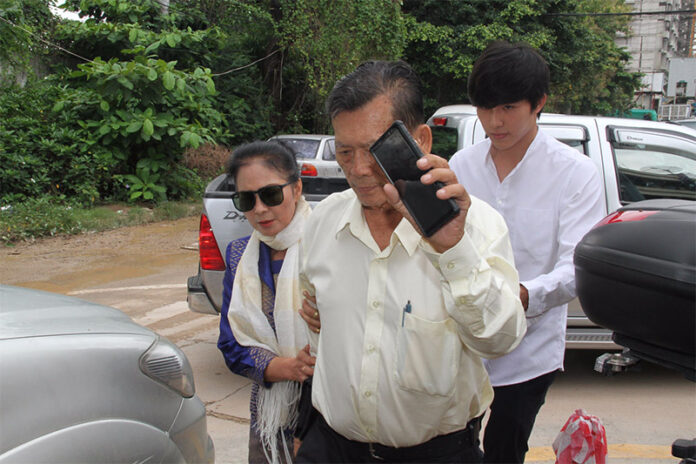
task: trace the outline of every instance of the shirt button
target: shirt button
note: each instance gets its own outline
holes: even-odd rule
[[[366,391],[364,394],[364,395],[366,398],[370,398],[372,394],[371,391]]]
[[[467,304],[466,303],[466,297],[462,296],[461,295],[458,299],[458,303],[461,305]]]
[[[373,308],[375,308],[375,309],[379,307],[380,306],[380,302],[378,301],[373,301],[372,304]]]
[[[369,345],[368,345],[367,349],[368,353],[370,353],[374,352],[375,348],[375,346],[371,344]]]
[[[447,269],[451,270],[455,268],[455,266],[454,262],[450,262],[448,263],[447,264]]]

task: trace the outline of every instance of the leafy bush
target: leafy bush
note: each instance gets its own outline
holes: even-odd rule
[[[110,191],[113,183],[112,174],[116,161],[109,150],[88,137],[86,131],[75,124],[77,117],[75,110],[56,113],[50,111],[52,104],[65,98],[67,94],[75,94],[58,83],[50,81],[30,82],[23,88],[12,86],[0,88],[0,167],[0,203],[5,204],[48,195],[72,199],[81,204],[91,204],[105,193]]]
[[[64,5],[79,12],[86,21],[65,23],[58,28],[57,37],[68,42],[84,56],[90,57],[90,62],[77,65],[77,70],[68,73],[66,82],[73,91],[53,106],[53,111],[77,114],[76,123],[87,133],[89,138],[109,150],[116,160],[115,178],[120,189],[114,198],[135,201],[159,201],[186,197],[198,188],[200,181],[194,172],[180,166],[182,151],[188,147],[197,147],[204,142],[212,142],[223,134],[224,116],[215,106],[217,94],[210,69],[206,67],[211,58],[210,52],[219,48],[222,34],[218,28],[211,27],[195,30],[181,23],[182,19],[176,14],[162,14],[162,5],[154,0],[67,0]]]
[[[90,139],[111,151],[117,162],[117,174],[132,187],[128,200],[162,200],[168,198],[181,198],[190,193],[191,174],[176,167],[184,147],[196,147],[205,141],[211,141],[221,122],[221,114],[211,107],[215,89],[209,70],[197,68],[190,74],[176,69],[176,63],[136,56],[134,60],[125,62],[115,59],[105,62],[98,59],[83,65],[69,75],[74,92],[55,104],[53,110],[57,112],[67,111],[78,115],[77,124],[88,134]]]

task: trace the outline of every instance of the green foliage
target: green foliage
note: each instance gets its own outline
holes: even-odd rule
[[[110,207],[100,206],[86,208],[58,197],[47,196],[36,199],[29,199],[0,208],[0,243],[7,245],[24,240],[33,240],[41,237],[101,231],[123,226],[136,225],[165,220],[173,220],[198,214],[200,210],[200,202],[163,202],[150,208],[136,207],[129,207],[125,205],[114,205]]]
[[[67,82],[75,92],[55,104],[52,111],[60,112],[66,109],[79,115],[75,122],[95,141],[112,152],[118,163],[115,174],[119,180],[130,179],[131,191],[118,193],[115,198],[153,201],[187,196],[196,182],[191,180],[191,173],[177,167],[184,149],[212,141],[221,134],[224,123],[223,116],[216,108],[216,88],[209,68],[195,65],[194,57],[207,52],[210,44],[205,41],[221,34],[216,28],[200,31],[175,29],[175,15],[161,15],[159,3],[150,0],[141,2],[102,0],[80,0],[79,5],[82,14],[90,17],[85,23],[73,23],[61,28],[60,33],[71,40],[74,47],[84,46],[82,54],[97,53],[93,48],[112,56],[106,61],[98,56],[67,74]],[[175,48],[185,65],[176,60],[166,61],[158,56],[173,55]],[[75,7],[79,2],[70,0],[66,5]]]
[[[51,236],[61,234],[74,234],[80,231],[81,225],[71,213],[72,206],[64,202],[64,200],[47,197],[43,197],[36,199],[27,199],[22,202],[14,204],[0,211],[0,238],[5,244],[21,240],[27,240],[45,236]]]
[[[136,170],[136,175],[127,174],[123,178],[130,183],[130,200],[134,200],[138,199],[151,201],[155,199],[156,194],[160,200],[164,199],[165,188],[157,184],[160,179],[160,174],[152,171],[145,161],[150,160],[141,160],[140,164]]]
[[[208,143],[230,146],[282,132],[327,132],[331,129],[323,108],[327,94],[339,78],[367,59],[406,59],[423,78],[427,114],[441,105],[466,101],[466,80],[476,58],[491,40],[525,41],[538,48],[552,69],[552,88],[546,111],[580,113],[608,113],[629,107],[639,76],[626,70],[628,55],[613,44],[615,31],[628,29],[626,17],[559,17],[558,12],[613,12],[631,9],[620,0],[402,0],[176,0],[165,13],[160,0],[64,0],[63,8],[80,13],[84,22],[58,20],[49,14],[48,0],[0,0],[0,16],[22,26],[19,30],[0,20],[0,63],[12,73],[27,69],[29,58],[46,53],[40,38],[47,38],[88,59],[77,64],[75,57],[63,56],[62,68],[41,83],[30,80],[25,88],[0,87],[0,202],[7,204],[48,195],[87,204],[105,199],[152,203],[194,195],[202,190],[202,178],[183,163],[183,152]],[[201,151],[197,156],[211,158],[194,164],[201,166],[220,164],[213,152]]]
[[[50,11],[47,0],[0,0],[0,28],[0,81],[12,81],[17,73],[31,73],[30,59],[46,55],[46,48],[41,39],[47,39],[57,22]]]
[[[605,114],[613,108],[627,108],[640,81],[637,74],[627,72],[628,55],[615,45],[614,36],[617,30],[627,30],[627,18],[619,16],[607,17],[583,17],[561,16],[557,13],[588,12],[620,12],[630,10],[621,0],[472,0],[454,3],[431,0],[405,0],[408,46],[404,56],[423,77],[429,98],[426,102],[427,110],[431,111],[444,104],[466,101],[466,81],[476,59],[491,40],[525,42],[538,49],[548,62],[551,69],[552,83],[551,94],[545,110],[579,114]]]
[[[404,45],[404,27],[398,4],[391,0],[280,0],[280,18],[276,24],[280,46],[285,48],[293,64],[288,77],[295,80],[298,85],[296,91],[299,98],[295,103],[313,114],[312,122],[315,129],[328,130],[328,121],[322,110],[325,99],[335,83],[340,77],[353,70],[360,63],[368,59],[394,59],[400,55]]]
[[[124,55],[134,55],[155,56],[166,61],[176,60],[180,69],[190,69],[199,66],[208,66],[213,53],[221,47],[224,36],[219,28],[201,25],[201,29],[194,30],[188,24],[190,11],[184,11],[185,15],[172,11],[168,14],[163,14],[161,2],[155,0],[129,1],[103,0],[67,0],[61,7],[76,12],[86,20],[82,22],[67,22],[57,29],[56,37],[68,43],[72,50],[78,50],[80,55],[87,57],[99,57],[105,61],[115,58],[123,59]]]
[[[102,192],[108,192],[111,186],[111,172],[117,163],[110,151],[92,139],[84,130],[74,124],[78,114],[73,110],[66,110],[60,113],[49,111],[52,104],[76,93],[51,80],[39,82],[30,82],[23,88],[12,86],[0,88],[0,164],[0,203],[4,204],[47,195],[53,195],[72,199],[82,204],[89,204],[100,198]]]

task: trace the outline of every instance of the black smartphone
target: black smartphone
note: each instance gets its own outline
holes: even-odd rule
[[[456,202],[452,199],[444,200],[437,198],[436,191],[444,186],[440,181],[429,185],[423,184],[419,179],[427,172],[417,168],[416,161],[424,155],[415,141],[402,122],[397,120],[387,130],[369,149],[390,182],[396,187],[403,202],[424,236],[429,237],[437,231],[457,215],[460,210]]]

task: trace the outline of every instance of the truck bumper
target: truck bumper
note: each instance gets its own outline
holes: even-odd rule
[[[187,281],[187,300],[189,308],[192,311],[200,313],[218,315],[219,311],[214,306],[203,285],[203,282],[200,274],[189,277]]]
[[[568,327],[566,331],[566,349],[581,349],[604,350],[621,350],[621,347],[614,342],[612,338],[612,333],[610,330],[594,326],[596,327]]]

